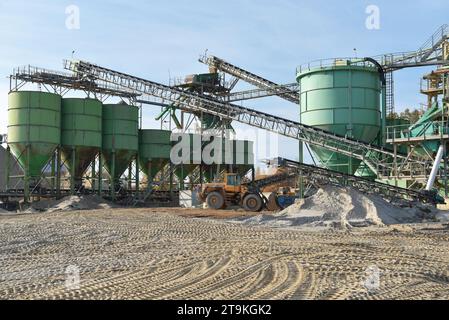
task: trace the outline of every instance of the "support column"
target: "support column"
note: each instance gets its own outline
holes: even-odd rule
[[[169,188],[170,196],[170,200],[173,201],[173,165],[171,161],[170,160],[169,167],[169,171],[170,169],[169,176]]]
[[[115,176],[116,156],[115,151],[112,151],[112,159],[110,177],[110,192],[112,200],[113,201],[115,201]]]
[[[139,156],[137,156],[136,159],[136,171],[135,175],[136,185],[135,189],[137,197],[139,195],[140,187],[140,163]]]
[[[25,161],[24,180],[24,201],[25,203],[29,203],[30,201],[30,178],[29,174],[30,168],[30,145],[27,145],[26,148],[25,157],[26,157]]]
[[[131,192],[132,190],[132,163],[131,161],[128,167],[128,191]]]
[[[60,188],[61,186],[61,161],[62,163],[61,156],[61,150],[59,146],[57,149],[56,169],[56,192],[57,198],[60,198],[61,196],[61,192]]]
[[[8,144],[6,151],[5,171],[5,191],[9,190],[10,180],[10,167],[11,153],[9,145]]]
[[[52,157],[50,167],[51,165],[51,193],[53,196],[55,192],[56,178],[56,149],[55,152]]]
[[[96,166],[96,157],[94,157],[93,161],[92,159],[91,170],[91,178],[90,176],[91,188],[92,192],[95,193],[95,184]]]
[[[102,190],[103,176],[103,165],[104,167],[103,159],[101,151],[100,150],[99,157],[99,162],[98,179],[98,194],[101,198],[102,194]]]

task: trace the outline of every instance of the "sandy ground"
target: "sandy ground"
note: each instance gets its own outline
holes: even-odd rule
[[[383,227],[376,230],[365,228],[348,231],[329,230],[320,232],[291,229],[259,227],[230,223],[225,219],[239,217],[244,213],[202,210],[162,209],[104,209],[95,211],[81,211],[12,216],[0,216],[0,298],[7,299],[449,299],[449,230],[442,223]],[[80,270],[77,282],[76,270]]]

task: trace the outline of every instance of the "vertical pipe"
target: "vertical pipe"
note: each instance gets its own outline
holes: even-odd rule
[[[386,141],[386,112],[387,114],[386,105],[386,83],[382,83],[381,95],[382,99],[382,109],[381,128],[381,139],[380,144],[381,146],[385,145]]]
[[[75,168],[76,162],[75,158],[76,156],[76,152],[75,147],[72,147],[71,154],[71,158],[70,167],[71,165],[70,172],[70,191],[71,195],[74,195],[75,193]]]

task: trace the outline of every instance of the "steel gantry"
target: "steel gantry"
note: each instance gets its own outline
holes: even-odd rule
[[[239,106],[193,92],[187,92],[178,88],[168,86],[116,71],[83,61],[71,61],[65,60],[65,68],[81,76],[87,77],[93,81],[102,81],[116,85],[123,89],[135,94],[139,94],[141,100],[158,98],[162,101],[170,103],[178,103],[180,109],[190,113],[204,112],[262,129],[295,139],[355,158],[362,160],[375,172],[381,177],[388,178],[393,177],[427,177],[431,168],[431,163],[419,158],[412,154],[407,155],[394,152],[387,148],[380,147],[338,135],[310,126],[248,108]]]

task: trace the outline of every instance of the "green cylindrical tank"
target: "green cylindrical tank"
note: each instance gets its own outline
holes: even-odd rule
[[[70,171],[74,170],[74,177],[77,182],[81,181],[82,176],[101,149],[102,145],[102,103],[95,99],[63,98],[61,108],[61,134],[62,156],[65,163],[68,167]],[[72,155],[75,158],[73,163]]]
[[[369,143],[374,142],[380,132],[381,122],[381,90],[380,75],[375,67],[351,65],[348,64],[314,68],[299,72],[296,77],[301,89],[300,94],[301,122],[339,135],[349,137]],[[361,161],[329,150],[311,145],[312,150],[323,165],[330,169],[351,174],[355,173]]]
[[[102,120],[102,148],[106,168],[113,179],[119,179],[138,152],[138,107],[122,104],[107,104],[103,105]]]
[[[146,129],[144,130],[139,130],[139,163],[142,170],[149,178],[153,178],[163,167],[169,163],[170,159],[171,143],[170,139],[171,131]]]
[[[28,176],[33,177],[39,177],[43,168],[50,159],[55,150],[60,143],[61,137],[61,96],[56,94],[42,92],[26,91],[18,91],[9,93],[8,112],[8,142],[13,153]],[[29,153],[29,162],[27,166],[27,153]]]

